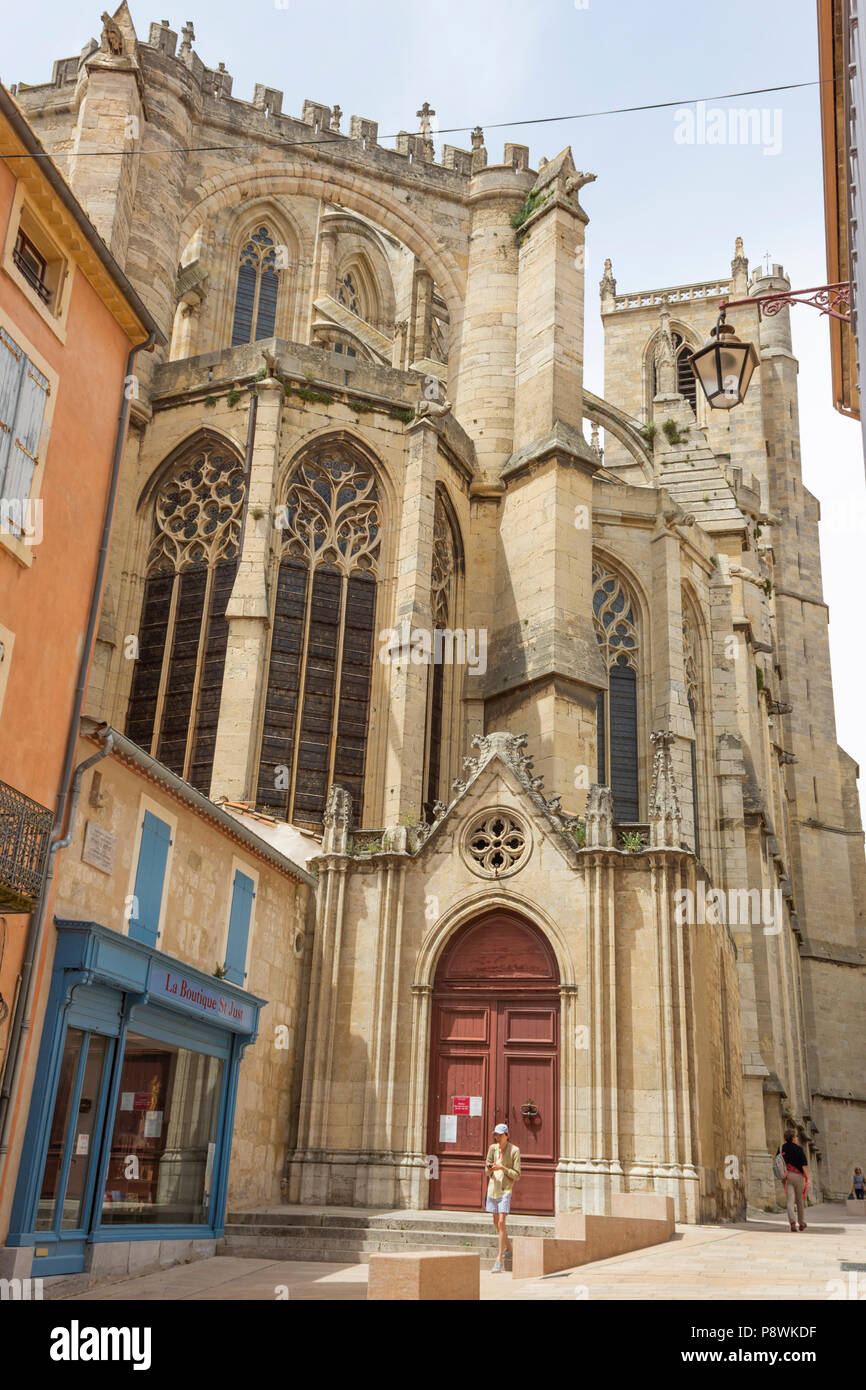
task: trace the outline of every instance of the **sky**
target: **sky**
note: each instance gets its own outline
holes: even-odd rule
[[[283,111],[300,116],[304,98],[342,107],[344,131],[351,113],[379,121],[380,139],[418,127],[417,111],[425,100],[435,109],[434,132],[464,127],[440,138],[468,149],[470,128],[483,125],[491,164],[500,161],[504,141],[528,144],[532,168],[570,144],[577,167],[598,176],[580,195],[588,215],[585,384],[603,394],[602,337],[596,286],[609,256],[620,292],[706,280],[728,274],[737,234],[753,267],[766,257],[784,265],[795,289],[826,282],[818,86],[723,102],[712,100],[730,93],[817,80],[816,0],[727,0],[723,6],[663,0],[442,0],[328,0],[327,5],[290,0],[188,1],[182,10],[164,1],[158,11],[134,2],[130,7],[138,35],[146,40],[150,23],[166,19],[176,31],[190,18],[196,30],[195,50],[209,68],[223,62],[233,78],[233,96],[251,101],[256,82],[284,91]],[[859,585],[866,530],[866,488],[860,428],[831,408],[828,321],[804,306],[792,311],[794,349],[799,359],[803,475],[822,507],[821,548],[834,674],[838,740],[866,771],[863,616]],[[5,83],[50,81],[53,60],[75,54],[101,30],[101,5],[71,0],[35,0],[5,11],[0,76]],[[703,99],[713,108],[759,107],[765,126],[753,143],[683,143],[684,117],[677,108],[530,124],[531,120],[661,102]]]

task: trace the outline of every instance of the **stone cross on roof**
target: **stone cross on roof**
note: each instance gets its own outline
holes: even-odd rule
[[[431,130],[430,116],[436,116],[436,112],[426,100],[416,114],[420,119],[419,131],[417,132],[423,137],[429,137]]]

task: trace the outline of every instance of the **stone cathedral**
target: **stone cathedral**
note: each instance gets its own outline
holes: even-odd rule
[[[583,387],[584,243],[595,191],[568,149],[532,167],[528,147],[434,146],[428,102],[387,147],[374,120],[310,100],[292,117],[279,90],[256,85],[252,102],[234,97],[230,72],[201,61],[191,23],[137,37],[125,2],[77,56],[56,61],[50,83],[17,86],[16,99],[164,332],[168,346],[140,356],[88,707],[210,798],[254,819],[260,833],[303,840],[318,884],[283,1193],[287,1202],[479,1209],[489,1128],[504,1118],[524,1156],[519,1209],[606,1211],[611,1192],[652,1190],[674,1196],[679,1221],[732,1218],[777,1199],[771,1160],[787,1122],[808,1144],[815,1196],[845,1197],[854,1163],[866,1162],[866,875],[853,760],[837,745],[818,542],[819,503],[801,483],[797,384],[788,313],[731,315],[761,357],[744,405],[714,413],[696,388],[689,355],[706,341],[721,301],[788,286],[782,265],[751,273],[739,239],[728,271],[706,281],[623,294],[605,261],[599,304],[605,331],[605,398]]]

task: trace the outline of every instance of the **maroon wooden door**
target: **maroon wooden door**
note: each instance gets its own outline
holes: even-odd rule
[[[554,1177],[558,1154],[558,1070],[559,1014],[558,972],[552,951],[538,930],[514,914],[495,911],[470,924],[449,944],[438,968],[434,987],[428,1115],[428,1154],[437,1156],[439,1177],[431,1182],[430,1206],[437,1209],[483,1210],[487,1184],[484,1163],[494,1124],[506,1121],[511,1139],[521,1150],[522,1176],[514,1190],[512,1211],[552,1215],[554,1211]],[[452,1133],[445,1136],[441,1122],[469,1097],[481,1115],[460,1113],[451,1121]]]

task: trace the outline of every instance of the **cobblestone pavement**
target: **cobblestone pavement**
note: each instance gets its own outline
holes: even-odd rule
[[[827,1204],[810,1208],[807,1232],[791,1234],[784,1216],[769,1216],[733,1226],[679,1226],[671,1242],[540,1279],[514,1281],[510,1274],[481,1273],[482,1300],[560,1300],[699,1299],[715,1301],[746,1300],[823,1300],[866,1296],[866,1272],[844,1271],[843,1262],[866,1263],[866,1221],[847,1218],[843,1207]],[[101,1285],[63,1301],[132,1301],[171,1300],[269,1301],[277,1299],[325,1301],[365,1300],[367,1285],[367,1266],[217,1257]]]

